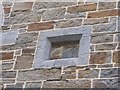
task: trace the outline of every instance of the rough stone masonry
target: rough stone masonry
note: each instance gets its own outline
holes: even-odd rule
[[[120,60],[120,4],[119,0],[112,0],[108,1],[100,0],[92,1],[94,0],[77,0],[66,2],[52,2],[46,2],[43,0],[1,0],[0,3],[0,26],[0,35],[2,39],[0,46],[0,60],[2,63],[2,71],[1,75],[2,75],[0,84],[0,88],[8,89],[11,88],[38,88],[38,90],[46,88],[120,88],[119,74]],[[39,34],[41,32],[53,31],[59,29],[66,28],[68,29],[72,27],[80,27],[82,26],[91,26],[92,28],[91,33],[89,61],[87,65],[69,66],[62,67],[44,68],[36,68],[38,69],[33,68],[33,65],[36,52]]]

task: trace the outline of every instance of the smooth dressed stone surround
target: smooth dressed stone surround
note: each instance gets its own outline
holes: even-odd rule
[[[84,65],[88,64],[89,51],[90,47],[91,31],[91,26],[81,26],[83,27],[70,28],[64,29],[60,29],[52,31],[40,32],[38,42],[37,48],[35,56],[35,58],[33,66],[34,68],[47,67],[52,67],[69,66],[80,65]],[[69,56],[68,54],[67,57],[59,58],[60,59],[56,58],[54,60],[50,60],[51,49],[52,45],[53,44],[57,42],[69,42],[71,41],[76,42],[74,41],[79,41],[78,48],[78,53],[76,50],[75,52],[79,55],[70,57]],[[64,54],[64,55],[68,53],[67,52],[65,53]],[[58,49],[60,49],[59,47]]]

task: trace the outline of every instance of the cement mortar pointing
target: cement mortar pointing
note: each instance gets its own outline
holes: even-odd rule
[[[117,32],[114,34],[114,31],[113,33],[114,37],[113,38],[113,42],[105,43],[91,44],[89,45],[93,45],[94,49],[94,51],[89,51],[92,52],[102,52],[106,51],[107,52],[111,51],[112,54],[114,52],[112,51],[116,51],[119,43],[117,42],[115,42],[115,35],[117,33],[119,32]],[[112,44],[113,43],[114,45],[114,42],[117,43],[117,46],[115,50],[107,50],[96,51],[95,48],[96,45],[107,44]],[[99,69],[100,70],[99,73],[99,78],[89,78],[90,81],[91,79],[91,88],[93,88],[93,80],[96,79],[115,79],[113,78],[100,78],[101,69],[111,69],[109,68],[113,69],[111,68],[117,68],[115,66],[107,68],[98,68],[98,66],[99,65],[114,64],[114,65],[116,64],[112,62],[112,61],[111,59],[111,63],[100,64],[93,64],[93,65],[97,65],[97,67],[94,69]],[[86,78],[81,78],[83,79],[79,78],[80,79],[77,78],[78,76],[78,70],[76,70],[76,75],[76,79],[72,79],[75,80],[77,79],[80,80],[86,80]],[[35,69],[33,68],[29,69],[24,70],[26,69],[22,70],[17,70],[17,74],[18,74],[19,71],[23,71],[26,70],[24,71],[29,70]],[[23,86],[24,88],[27,81],[23,81],[21,81],[25,83],[24,84]],[[41,89],[43,86],[44,81],[42,81]],[[87,18],[87,14],[88,16],[89,11],[87,11],[86,20]],[[61,74],[62,74],[64,66],[63,68],[62,66]],[[104,33],[108,33],[106,32],[101,32],[101,34]],[[83,21],[85,20],[82,20],[82,24],[83,26]],[[55,28],[53,29],[51,30],[57,30]],[[15,61],[13,61],[15,65],[16,58]],[[105,11],[109,10],[110,9],[106,9]],[[74,18],[73,20],[77,19],[78,18]],[[58,20],[52,20],[55,21],[60,21]],[[23,25],[21,24],[15,24],[18,25]],[[92,65],[92,64],[87,63],[89,64],[87,65]],[[117,2],[116,4],[116,9],[117,7]],[[78,0],[77,1],[77,6],[78,4]],[[5,70],[8,71],[12,71],[10,70]],[[16,81],[17,79],[17,75],[16,76]],[[33,6],[34,6],[33,4],[32,8],[33,10]],[[109,18],[110,21],[110,17],[106,17]],[[69,20],[71,19],[67,19],[65,20]],[[117,30],[117,28],[116,26],[116,32]],[[3,61],[7,61],[9,60],[5,60]],[[108,22],[109,23],[104,23],[106,24],[110,23]],[[97,11],[96,9],[95,13]],[[28,23],[31,24],[31,23],[32,22]],[[63,20],[65,19],[60,19]],[[97,25],[99,24],[94,24]],[[35,48],[37,45],[36,43],[36,45]],[[36,53],[36,48],[35,51]],[[71,79],[67,79],[70,80],[71,80]],[[33,82],[35,81],[30,81]],[[6,83],[5,86],[7,85]],[[68,5],[67,7],[69,7]],[[101,9],[100,11],[102,11]],[[90,12],[92,12],[91,10]],[[48,22],[47,20],[46,22]],[[12,26],[11,24],[10,26]],[[55,27],[55,25],[53,26]],[[92,24],[91,26],[93,26]],[[15,66],[14,64],[13,66]],[[35,4],[35,1],[34,2]],[[97,7],[98,9],[98,6]],[[42,17],[41,18],[42,20]],[[39,32],[40,34],[40,31]],[[38,39],[37,40],[38,42]],[[15,55],[15,52],[14,53]],[[35,56],[35,53],[34,54]],[[90,58],[90,55],[89,56]],[[113,56],[112,57],[113,59]],[[17,81],[16,82],[17,84]]]

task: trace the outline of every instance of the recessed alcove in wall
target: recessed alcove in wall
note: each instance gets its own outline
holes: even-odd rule
[[[38,45],[37,43],[37,48],[35,56],[35,58],[33,66],[34,68],[53,67],[67,66],[84,65],[88,64],[89,51],[90,47],[91,28],[90,26],[89,26],[84,26],[80,27],[72,28],[63,29],[48,31],[44,31],[40,32],[39,36]]]

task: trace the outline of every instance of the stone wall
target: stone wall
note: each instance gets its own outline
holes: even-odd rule
[[[40,2],[40,0],[23,0],[20,3],[19,0],[3,0],[2,2],[4,13],[4,24],[0,28],[0,35],[2,35],[2,44],[0,44],[0,60],[2,63],[2,82],[0,83],[0,87],[7,88],[65,88],[118,88],[120,83],[118,78],[120,74],[119,75],[120,68],[119,70],[120,52],[120,16],[119,18],[120,12],[120,5],[119,0],[112,0],[115,2],[99,2],[101,1],[92,2],[85,0],[77,0],[73,2]],[[36,51],[37,44],[38,40],[39,32],[43,31],[54,30],[64,28],[77,27],[84,26],[88,26],[92,26],[91,37],[89,61],[88,65],[80,66],[58,67],[50,68],[46,68],[34,69],[33,66],[34,58]]]

